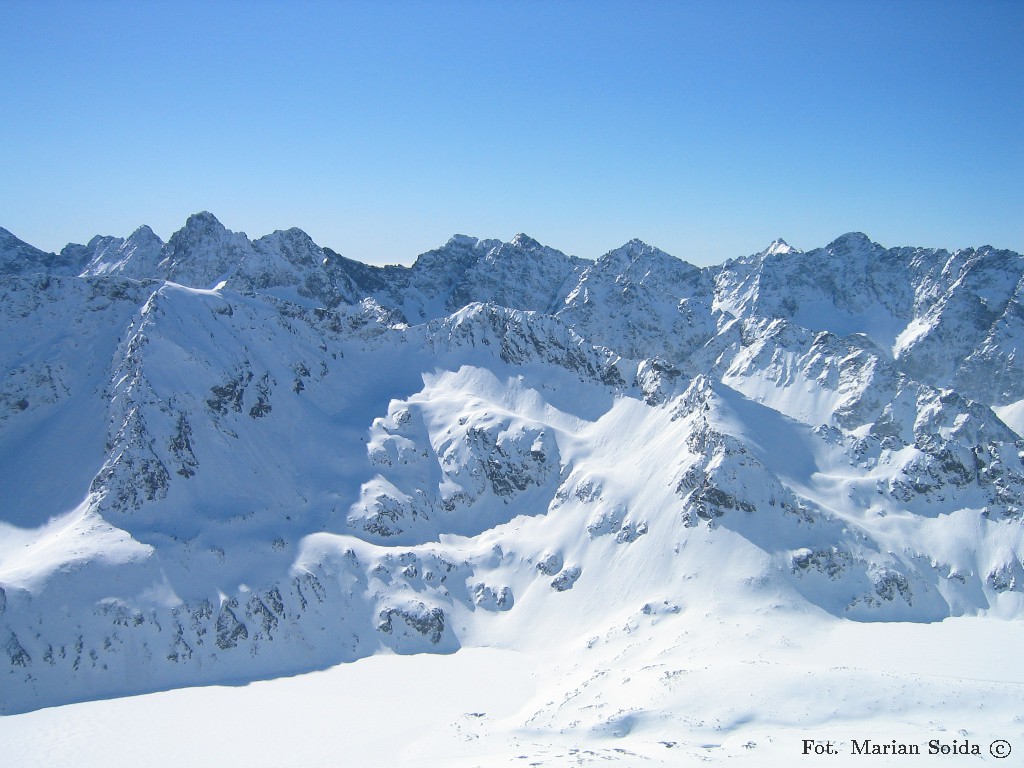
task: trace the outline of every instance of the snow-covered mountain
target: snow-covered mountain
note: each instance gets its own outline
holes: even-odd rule
[[[778,239],[760,253],[701,270],[635,239],[590,263],[520,236],[507,243],[457,236],[408,267],[373,267],[342,257],[294,229],[251,240],[201,212],[164,243],[147,227],[47,254],[0,229],[0,364],[0,711],[12,714],[59,703],[212,682],[251,680],[329,666],[381,651],[443,653],[480,645],[528,649],[559,633],[594,647],[639,622],[656,637],[678,637],[695,617],[740,612],[877,621],[929,622],[952,616],[1024,617],[1024,370],[1024,257],[988,247],[958,251],[883,247],[856,232],[804,253]],[[537,722],[585,722],[611,728],[624,715],[582,705],[540,711]]]

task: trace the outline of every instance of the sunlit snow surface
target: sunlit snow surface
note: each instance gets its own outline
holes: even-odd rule
[[[840,755],[827,758],[827,766],[859,765],[872,759],[851,755],[851,739],[918,744],[922,750],[913,765],[975,764],[977,759],[928,754],[928,742],[979,744],[989,765],[989,745],[999,738],[1024,751],[1024,664],[1016,651],[1024,641],[1021,624],[987,620],[950,619],[938,624],[861,624],[804,616],[770,620],[695,614],[685,610],[656,631],[657,619],[626,622],[592,644],[554,642],[529,652],[470,647],[453,655],[375,656],[320,672],[233,687],[214,686],[68,705],[0,719],[5,765],[95,768],[142,763],[157,768],[187,765],[241,765],[270,768],[427,766],[702,765],[780,766],[825,759],[803,755],[804,740],[833,741]],[[595,727],[595,713],[623,714]]]

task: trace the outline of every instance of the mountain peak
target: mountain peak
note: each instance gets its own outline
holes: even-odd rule
[[[241,247],[245,243],[250,242],[244,232],[233,232],[227,229],[213,214],[206,211],[202,211],[189,216],[184,226],[170,237],[168,244],[175,253],[182,250],[189,251],[197,249],[201,251],[216,250],[226,243],[234,243],[236,247]]]
[[[536,705],[515,701],[498,737],[533,730],[599,740],[638,726],[615,744],[652,755],[661,738],[687,763],[718,722],[735,723],[736,685],[709,701],[703,681],[729,677],[737,660],[764,663],[765,638],[779,650],[766,661],[779,669],[805,648],[810,659],[780,700],[777,673],[752,675],[753,725],[730,730],[722,761],[791,722],[822,685],[820,645],[841,630],[843,647],[874,646],[838,660],[853,676],[827,673],[826,685],[861,683],[877,651],[944,639],[927,634],[954,615],[964,654],[988,640],[996,623],[1017,625],[998,644],[1019,645],[1024,615],[1024,460],[1024,391],[1019,294],[1024,265],[1016,254],[883,249],[857,232],[803,255],[754,255],[704,271],[635,238],[594,262],[572,258],[521,234],[506,243],[456,236],[409,267],[374,267],[335,257],[295,228],[250,241],[205,213],[195,214],[164,248],[141,229],[127,240],[101,236],[56,255],[39,253],[0,230],[0,488],[0,674],[0,715],[180,685],[213,685],[328,668],[380,653],[482,652],[488,644],[523,656],[494,688],[531,687],[531,674],[547,672]],[[525,754],[520,743],[491,741],[487,703],[463,697],[437,721],[439,734],[479,734],[479,759]],[[894,679],[883,716],[917,716],[913,729],[924,733],[937,714],[919,701],[922,668],[909,658],[907,678]],[[948,722],[974,727],[978,677],[996,678],[986,670],[941,686],[963,700]],[[1018,692],[1007,682],[985,701],[1004,700],[992,732],[1012,732]],[[871,733],[879,713],[855,724],[864,697],[853,697],[835,719]],[[715,646],[724,662],[688,684],[673,671],[692,669]],[[408,668],[370,670],[384,682],[418,673]],[[480,656],[469,680],[505,662]],[[812,711],[810,737],[830,729]],[[650,687],[668,691],[650,706]],[[437,697],[427,684],[421,710]],[[431,738],[431,754],[449,745]]]
[[[40,269],[45,271],[54,267],[57,263],[55,254],[47,253],[25,242],[6,229],[0,227],[0,272],[7,273],[15,273]]]
[[[659,249],[650,245],[638,238],[633,238],[628,242],[606,254],[604,258],[626,258],[630,264],[636,261],[646,255],[664,253]]]
[[[633,251],[658,250],[648,244],[644,241],[638,238],[633,238],[623,246]]]
[[[800,253],[800,250],[792,247],[783,238],[775,238],[762,253],[765,255],[776,255],[792,253]]]
[[[135,243],[157,243],[162,244],[160,237],[147,225],[141,225],[128,237],[126,242]]]
[[[244,232],[231,232],[211,213],[203,211],[189,216],[184,227],[171,236],[163,253],[160,264],[168,280],[195,287],[209,287],[225,279],[242,261],[253,253],[253,246]]]
[[[511,245],[525,249],[539,249],[543,247],[538,241],[523,233],[517,233],[510,242]]]
[[[478,238],[463,234],[454,234],[449,238],[444,247],[467,247],[472,248],[479,242]]]
[[[876,245],[864,232],[855,231],[846,233],[837,238],[826,247],[830,249],[852,250],[872,247]]]
[[[315,243],[309,235],[303,229],[296,227],[292,227],[285,230],[276,230],[270,234],[258,239],[256,242],[273,242],[294,244],[302,244],[308,247],[317,247]]]
[[[202,211],[190,215],[186,221],[184,229],[191,231],[224,231],[225,227],[213,214],[207,211]]]
[[[5,228],[0,227],[0,247],[32,247]]]

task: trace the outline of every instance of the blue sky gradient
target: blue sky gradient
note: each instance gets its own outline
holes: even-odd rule
[[[348,3],[192,2],[0,2],[0,104],[0,225],[47,251],[100,234],[126,235],[145,222],[166,239],[193,211],[210,210],[229,228],[257,236],[295,225],[346,256],[373,263],[407,263],[457,232],[506,240],[521,231],[568,253],[593,258],[635,236],[698,265],[758,251],[779,235],[797,247],[814,248],[849,230],[861,230],[883,244],[958,247],[987,244],[1024,251],[1024,5],[1014,1],[941,2],[423,2]]]

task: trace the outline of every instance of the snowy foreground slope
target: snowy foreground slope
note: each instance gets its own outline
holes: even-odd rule
[[[1024,258],[1003,250],[886,249],[856,233],[804,254],[778,240],[762,253],[700,270],[636,240],[590,263],[518,236],[508,243],[457,236],[410,267],[369,267],[318,246],[298,229],[249,240],[204,212],[164,243],[147,228],[44,254],[0,229],[0,360],[0,714],[0,738],[33,760],[46,731],[74,721],[93,731],[125,716],[121,703],[90,700],[163,690],[127,705],[148,717],[170,717],[194,706],[224,710],[226,731],[244,730],[242,712],[281,699],[336,708],[353,724],[384,700],[394,707],[352,735],[362,766],[431,758],[438,765],[598,762],[687,764],[683,757],[784,761],[799,756],[803,738],[907,740],[987,744],[1000,737],[1024,747],[1024,667],[1018,662],[1024,589],[1024,375],[1016,354],[1024,335]],[[310,736],[308,762],[257,749],[248,764],[341,764],[333,747]],[[48,741],[55,764],[86,763],[82,747],[70,737]],[[168,689],[258,680],[247,688]],[[448,654],[468,653],[387,660],[381,652]]]

